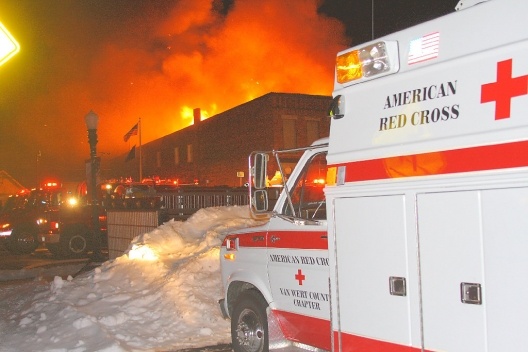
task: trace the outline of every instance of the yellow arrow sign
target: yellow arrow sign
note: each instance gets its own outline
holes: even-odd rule
[[[18,43],[8,31],[2,23],[0,23],[0,66],[2,65],[18,52],[21,49]]]

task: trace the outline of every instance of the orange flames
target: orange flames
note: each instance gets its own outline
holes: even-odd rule
[[[102,119],[108,118],[126,122],[112,139],[119,141],[123,133],[141,116],[142,120],[144,142],[163,136],[192,124],[192,110],[200,107],[204,119],[270,92],[285,92],[330,95],[332,90],[335,54],[343,48],[344,39],[338,36],[344,31],[340,22],[317,14],[317,1],[286,2],[282,0],[254,1],[237,1],[225,17],[211,11],[211,0],[189,2],[177,2],[167,18],[154,29],[157,40],[163,42],[163,48],[158,48],[155,54],[110,46],[101,54],[101,61],[105,63],[95,68],[97,77],[110,77],[112,82],[107,95],[114,96],[99,113]]]
[[[47,157],[61,165],[72,164],[81,169],[89,152],[83,116],[92,109],[100,116],[97,151],[105,158],[117,158],[126,153],[137,139],[133,136],[129,143],[123,143],[123,135],[141,118],[143,144],[193,124],[192,109],[201,108],[202,120],[270,92],[283,92],[328,95],[332,92],[335,56],[348,43],[343,25],[338,21],[318,13],[319,0],[294,1],[274,0],[236,0],[227,12],[216,11],[221,0],[195,0],[191,1],[159,2],[145,1],[142,9],[131,14],[120,8],[118,22],[102,21],[101,17],[108,9],[99,9],[86,16],[84,2],[73,2],[70,7],[43,5],[58,21],[52,26],[50,21],[45,23],[50,27],[65,26],[58,35],[39,28],[39,33],[50,33],[48,37],[34,36],[54,50],[53,55],[45,55],[51,62],[36,63],[32,70],[26,63],[23,69],[33,76],[43,79],[46,83],[12,93],[18,103],[18,115],[26,119],[15,122],[20,130],[38,132],[27,146],[42,151],[42,168]],[[92,6],[111,7],[111,3],[101,2]]]

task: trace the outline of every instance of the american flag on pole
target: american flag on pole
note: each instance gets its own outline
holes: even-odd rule
[[[129,132],[127,132],[124,136],[124,141],[127,142],[131,136],[139,134],[138,133],[138,124],[140,123],[136,123]]]
[[[410,43],[408,57],[408,63],[409,65],[433,59],[437,57],[439,53],[440,33],[438,32],[434,32],[413,40]]]

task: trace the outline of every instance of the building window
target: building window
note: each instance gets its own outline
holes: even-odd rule
[[[319,133],[319,121],[315,120],[308,120],[306,121],[307,131],[307,144],[310,144],[319,139],[320,134]]]
[[[283,145],[285,149],[293,148],[297,147],[297,137],[296,124],[296,120],[292,118],[284,118],[283,121]]]
[[[161,152],[159,151],[157,151],[156,156],[156,165],[159,169],[161,166]]]
[[[188,144],[187,147],[187,161],[188,163],[192,163],[193,161],[193,151],[192,144]]]
[[[174,150],[174,161],[175,165],[179,165],[180,163],[180,158],[179,147],[175,147]]]

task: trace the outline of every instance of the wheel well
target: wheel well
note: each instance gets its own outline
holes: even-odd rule
[[[229,286],[227,294],[227,308],[230,316],[232,315],[233,309],[236,302],[239,296],[244,292],[248,290],[253,290],[259,293],[265,301],[264,297],[257,287],[247,282],[239,281],[233,281]]]

